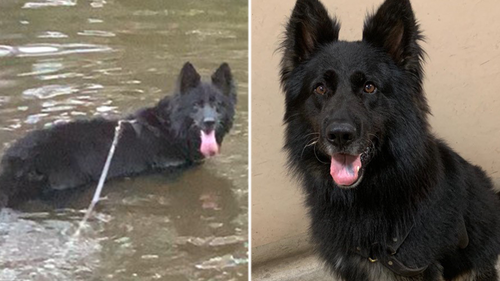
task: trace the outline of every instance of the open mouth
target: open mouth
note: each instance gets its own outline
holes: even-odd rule
[[[345,188],[354,188],[361,182],[363,175],[364,168],[363,164],[368,157],[370,150],[368,147],[363,153],[357,155],[353,155],[342,153],[336,153],[331,157],[330,174],[338,187]]]
[[[214,156],[218,154],[220,150],[220,147],[216,140],[215,134],[215,130],[211,130],[210,132],[206,133],[205,131],[201,130],[201,140],[200,151],[203,155],[205,157],[210,157]]]

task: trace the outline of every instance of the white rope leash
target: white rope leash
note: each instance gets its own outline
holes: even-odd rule
[[[92,200],[86,212],[84,217],[80,223],[78,228],[74,235],[74,236],[78,236],[85,224],[88,220],[95,206],[99,200],[109,169],[112,160],[122,129],[122,123],[129,123],[131,124],[136,122],[136,120],[119,120],[117,125],[115,128],[115,132],[113,140],[102,172],[95,192]]]

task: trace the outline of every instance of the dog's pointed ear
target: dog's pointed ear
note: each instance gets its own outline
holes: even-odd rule
[[[363,41],[382,49],[391,56],[397,65],[409,70],[414,70],[416,66],[420,72],[420,65],[424,52],[419,45],[419,41],[423,40],[409,0],[386,0],[379,8],[377,12],[366,19],[363,32]]]
[[[336,19],[329,16],[325,7],[317,0],[297,0],[291,16],[287,25],[284,42],[283,40],[281,47],[284,51],[283,57],[281,63],[281,79],[283,84],[286,81],[290,72],[299,64],[305,60],[309,59],[315,50],[321,46],[338,40],[340,26]]]
[[[194,67],[190,62],[186,62],[183,67],[180,73],[178,80],[178,84],[179,90],[181,94],[185,93],[186,91],[199,85],[201,81],[201,77],[200,76],[197,72]]]
[[[226,95],[231,96],[231,97],[236,95],[235,90],[233,78],[231,73],[231,69],[227,63],[222,63],[217,70],[213,73],[211,77],[212,80],[212,84],[221,90],[224,95]]]

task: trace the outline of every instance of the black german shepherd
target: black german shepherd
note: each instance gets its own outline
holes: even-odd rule
[[[422,66],[424,52],[419,44],[422,37],[409,0],[386,0],[376,13],[366,19],[361,42],[344,42],[338,40],[340,26],[337,20],[329,16],[324,6],[318,0],[298,0],[288,23],[282,47],[281,76],[282,87],[286,94],[286,145],[291,170],[301,181],[306,193],[306,203],[310,213],[312,235],[317,251],[335,275],[346,281],[408,281],[465,280],[488,281],[498,280],[495,266],[500,249],[500,200],[493,190],[491,181],[479,167],[471,165],[431,133],[427,119],[429,110],[422,88],[423,73]]]
[[[124,123],[107,178],[123,177],[176,166],[187,166],[218,153],[225,134],[230,131],[235,113],[236,89],[229,66],[224,62],[213,74],[210,82],[202,82],[200,76],[190,62],[182,67],[175,93],[160,100],[156,106],[142,109],[126,118],[133,123]],[[5,153],[1,161],[0,188],[0,207],[14,207],[27,200],[50,194],[56,190],[64,190],[87,185],[99,179],[114,136],[118,120],[97,118],[89,120],[81,120],[54,126],[50,129],[36,130],[14,143]]]

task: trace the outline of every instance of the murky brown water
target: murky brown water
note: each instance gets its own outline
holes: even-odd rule
[[[42,128],[58,120],[91,117],[98,114],[111,116],[129,113],[140,107],[152,105],[164,95],[169,93],[184,62],[191,61],[205,78],[210,75],[223,60],[229,63],[238,82],[239,103],[235,125],[223,144],[220,156],[179,174],[159,174],[109,182],[104,187],[106,199],[98,203],[97,212],[79,239],[73,239],[70,234],[83,216],[82,211],[90,201],[94,188],[72,196],[67,209],[44,212],[3,210],[0,214],[0,280],[247,280],[247,222],[247,159],[248,76],[247,47],[247,0],[180,1],[176,0],[1,0],[0,5],[0,143],[0,155],[6,144],[36,128]],[[29,210],[41,210],[35,203]]]

